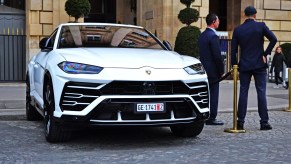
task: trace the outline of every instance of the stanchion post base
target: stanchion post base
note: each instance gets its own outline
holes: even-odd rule
[[[242,130],[230,129],[225,129],[224,132],[231,133],[246,133],[246,130]]]
[[[291,109],[289,108],[284,109],[283,111],[287,112],[291,112]]]

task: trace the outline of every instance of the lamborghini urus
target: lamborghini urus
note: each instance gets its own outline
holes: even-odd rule
[[[160,40],[151,33],[142,27],[129,25],[92,23],[69,23],[59,25],[50,36],[41,40],[39,46],[41,51],[30,60],[27,69],[26,116],[28,121],[44,119],[45,138],[49,142],[60,142],[69,140],[72,132],[76,128],[87,126],[168,126],[175,136],[191,137],[199,135],[203,129],[205,120],[209,115],[209,96],[207,76],[199,60],[192,57],[176,53],[171,48],[169,42]]]

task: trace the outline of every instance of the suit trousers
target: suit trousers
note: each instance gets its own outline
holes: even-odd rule
[[[217,82],[218,83],[211,84],[209,85],[210,91],[210,115],[209,119],[215,119],[217,115],[218,109],[219,92],[219,83]],[[210,84],[213,81],[217,81],[217,79],[211,79],[211,80],[209,79]]]
[[[258,69],[239,73],[240,81],[240,92],[239,96],[238,113],[237,112],[238,118],[238,122],[244,123],[247,110],[248,93],[251,79],[252,75],[254,77],[256,90],[257,91],[258,111],[260,118],[261,118],[260,123],[263,124],[263,123],[267,123],[269,119],[267,106],[266,93],[266,80],[267,72],[265,68],[260,68],[262,69]]]

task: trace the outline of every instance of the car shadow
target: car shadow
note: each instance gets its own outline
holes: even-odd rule
[[[165,127],[101,127],[103,128],[86,129],[73,132],[72,139],[67,143],[72,145],[78,144],[79,148],[82,145],[87,148],[89,147],[96,148],[108,149],[112,150],[115,147],[119,149],[132,149],[145,147],[149,148],[150,147],[164,147],[175,146],[179,145],[180,146],[189,142],[199,142],[199,136],[197,137],[187,138],[174,136],[169,128]]]

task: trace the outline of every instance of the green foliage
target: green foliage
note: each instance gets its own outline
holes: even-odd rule
[[[186,5],[188,9],[190,7],[191,3],[195,2],[195,0],[180,0],[181,3]]]
[[[80,17],[84,17],[84,16],[89,14],[91,9],[91,6],[89,0],[67,0],[65,4],[65,10],[67,13],[69,15],[75,18],[75,22],[77,22],[77,21]]]
[[[187,25],[186,27],[182,27],[179,31],[176,38],[174,51],[178,52],[179,54],[192,56],[195,57],[199,57],[199,53],[198,40],[201,33],[199,28],[194,26],[190,26],[191,23],[196,22],[197,22],[199,17],[199,13],[196,9],[190,8],[191,3],[192,3],[196,0],[181,0],[179,1],[187,6],[187,7],[179,12],[178,17],[178,18],[182,23]]]
[[[188,25],[188,27],[191,23],[196,22],[197,22],[199,16],[199,12],[195,9],[191,8],[186,8],[182,10],[181,10],[179,14],[178,13],[178,18],[182,23]]]
[[[291,43],[285,43],[279,46],[282,48],[282,51],[286,60],[286,63],[288,67],[291,67]]]
[[[190,56],[197,57],[199,56],[198,39],[201,33],[199,28],[194,26],[187,26],[180,29],[176,38],[175,46],[174,51],[178,52],[179,54],[186,55]]]

